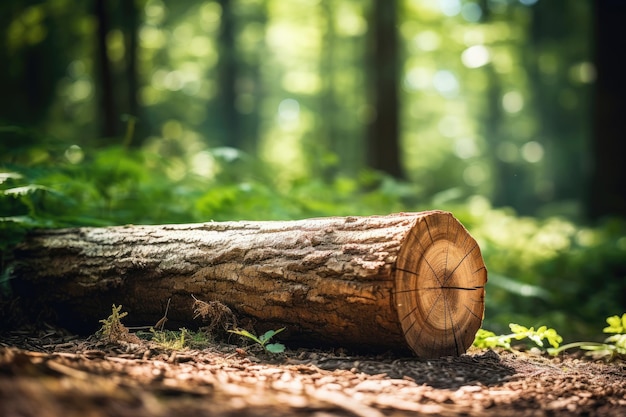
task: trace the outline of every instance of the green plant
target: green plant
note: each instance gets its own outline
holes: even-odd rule
[[[286,329],[284,327],[277,330],[270,330],[266,332],[262,335],[258,337],[251,333],[246,330],[242,329],[229,330],[229,332],[239,335],[252,340],[255,342],[266,351],[272,353],[280,353],[284,352],[285,348],[284,344],[276,343],[268,343],[272,337]]]
[[[479,329],[475,337],[473,346],[480,348],[494,348],[498,347],[510,350],[512,350],[511,344],[513,340],[520,340],[528,338],[541,348],[544,348],[543,339],[547,340],[552,347],[546,349],[546,352],[554,356],[559,354],[566,350],[577,348],[588,351],[587,354],[596,358],[603,358],[612,359],[626,355],[626,312],[621,317],[617,315],[606,318],[608,326],[603,329],[604,333],[613,334],[605,339],[604,343],[592,342],[576,342],[560,345],[563,339],[555,330],[542,325],[536,331],[533,327],[527,328],[517,324],[511,323],[509,326],[512,333],[504,335],[497,335],[490,331],[483,329]]]
[[[126,312],[121,312],[122,307],[121,305],[117,306],[113,303],[111,315],[110,315],[105,319],[99,321],[103,325],[96,333],[96,337],[108,343],[117,343],[121,342],[138,343],[139,341],[136,335],[130,333],[128,329],[122,324],[120,320],[129,314]]]
[[[621,317],[617,315],[609,317],[606,320],[609,325],[603,329],[603,333],[613,334],[605,339],[604,343],[590,342],[576,342],[570,343],[557,347],[548,350],[549,354],[556,355],[566,350],[574,348],[578,348],[589,351],[587,355],[598,358],[602,357],[610,359],[620,356],[626,355],[626,312]]]
[[[156,330],[152,327],[150,330],[152,336],[151,340],[155,343],[164,348],[174,350],[181,350],[186,347],[186,343],[187,329],[182,328],[177,332],[166,330]]]
[[[181,328],[177,331],[171,330],[157,330],[153,327],[151,327],[148,334],[144,332],[141,336],[152,341],[160,347],[168,350],[199,349],[203,349],[210,345],[212,339],[207,333],[200,331],[196,332],[185,328]]]
[[[512,322],[509,326],[512,333],[504,335],[497,335],[493,332],[481,329],[477,332],[473,346],[481,348],[490,348],[499,347],[511,350],[511,341],[516,340],[529,339],[541,348],[543,345],[544,338],[552,347],[557,348],[563,339],[555,330],[546,326],[541,326],[536,330],[532,327],[528,328]]]

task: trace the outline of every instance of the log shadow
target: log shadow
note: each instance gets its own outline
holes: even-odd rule
[[[326,370],[349,369],[355,372],[362,372],[369,375],[375,375],[386,374],[386,378],[411,380],[420,385],[424,384],[437,389],[448,389],[455,390],[463,386],[480,384],[486,386],[493,386],[502,384],[516,373],[515,369],[503,363],[497,353],[490,350],[484,353],[475,355],[465,355],[458,357],[446,357],[435,359],[423,359],[411,357],[395,358],[390,358],[379,360],[373,360],[363,357],[359,359],[353,358],[347,361],[334,360],[320,361],[317,366]]]

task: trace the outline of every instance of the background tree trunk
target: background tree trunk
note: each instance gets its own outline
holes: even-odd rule
[[[368,129],[368,161],[371,168],[382,171],[396,178],[406,178],[400,158],[399,107],[398,87],[399,67],[399,44],[396,30],[397,20],[397,5],[396,1],[380,0],[375,0],[372,12],[371,48],[372,52],[370,66],[372,74],[372,84],[373,102],[375,106],[375,115]]]
[[[595,15],[595,63],[597,71],[597,78],[595,89],[592,153],[593,162],[587,209],[590,218],[597,219],[607,216],[617,216],[626,217],[626,193],[623,188],[626,181],[626,172],[623,161],[626,150],[624,138],[626,134],[626,121],[624,117],[626,106],[626,79],[623,73],[623,66],[614,62],[615,52],[626,48],[626,28],[623,21],[626,10],[626,3],[613,0],[599,0],[593,3]]]
[[[126,99],[125,106],[129,115],[134,118],[138,119],[139,129],[135,129],[135,121],[126,121],[126,129],[128,134],[133,134],[133,136],[125,138],[127,145],[140,146],[148,132],[147,124],[148,120],[141,117],[138,99],[139,89],[138,54],[139,44],[138,40],[139,20],[139,12],[138,7],[135,1],[123,1],[121,4],[121,25],[124,35],[125,62],[124,75],[126,82]]]
[[[107,50],[107,37],[109,30],[109,17],[105,0],[95,0],[94,13],[97,20],[96,47],[97,78],[98,78],[100,109],[102,122],[101,133],[105,138],[110,138],[118,135],[115,107],[114,89],[111,65]]]
[[[248,317],[257,322],[257,331],[286,326],[285,336],[295,341],[374,350],[411,348],[418,356],[427,357],[463,354],[471,344],[483,318],[486,271],[478,245],[465,229],[449,212],[432,211],[371,217],[325,218],[282,222],[238,222],[50,230],[33,234],[16,250],[12,281],[15,293],[39,306],[53,309],[64,326],[78,328],[98,327],[98,320],[108,316],[112,304],[121,304],[134,322],[143,325],[155,323],[163,314],[166,303],[171,299],[168,319],[186,325],[193,321],[192,296],[205,301],[219,301],[229,306],[239,318]]]
[[[235,24],[236,20],[233,9],[233,2],[230,0],[217,0],[221,7],[220,31],[218,40],[219,44],[218,83],[218,95],[216,113],[220,116],[217,120],[222,131],[220,137],[220,143],[225,146],[230,146],[241,149],[242,143],[239,115],[236,107],[237,91],[237,82],[239,69],[237,59]]]

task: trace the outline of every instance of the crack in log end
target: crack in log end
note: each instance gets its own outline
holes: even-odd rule
[[[480,290],[484,289],[484,286],[467,287],[451,286],[443,286],[438,289],[444,290],[448,289],[453,290],[458,290],[473,291]]]
[[[463,226],[448,212],[427,212],[416,221],[402,245],[395,268],[394,287],[393,295],[396,309],[405,339],[413,351],[420,357],[433,357],[463,354],[473,341],[476,331],[480,328],[484,311],[484,295],[487,273],[478,245]]]

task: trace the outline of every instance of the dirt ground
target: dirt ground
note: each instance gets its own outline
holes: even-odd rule
[[[546,357],[532,352],[472,351],[462,357],[425,360],[411,357],[377,356],[353,356],[341,351],[297,350],[278,355],[264,354],[251,348],[243,349],[235,345],[218,343],[201,350],[168,350],[146,341],[113,345],[71,335],[53,328],[34,334],[23,331],[0,335],[0,415],[5,417],[24,416],[42,417],[157,416],[356,416],[363,417],[424,415],[445,416],[626,416],[626,362],[620,360],[607,363],[588,359],[576,354],[557,358]]]

